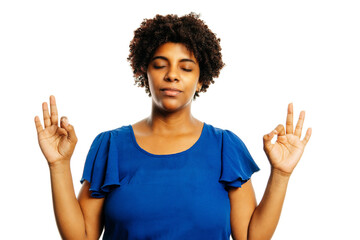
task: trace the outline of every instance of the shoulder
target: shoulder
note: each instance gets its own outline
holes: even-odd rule
[[[239,151],[248,154],[248,150],[245,144],[241,138],[231,130],[224,128],[215,127],[210,124],[208,124],[208,128],[211,136],[216,139],[219,144],[221,144],[224,153],[228,153],[233,154],[234,151],[238,152]]]
[[[213,126],[212,124],[206,123],[204,121],[204,123],[207,127],[209,131],[210,132],[216,135],[222,135],[222,132],[226,130],[218,127]]]
[[[124,125],[118,128],[107,130],[101,132],[96,135],[93,141],[93,143],[108,142],[111,140],[119,139],[123,139],[125,136],[129,136],[129,132],[131,131],[130,126],[131,125]]]
[[[239,140],[241,141],[237,134],[236,134],[232,131],[228,129],[224,128],[216,127],[210,124],[206,123],[207,126],[209,130],[209,132],[218,137],[225,138],[227,138]]]
[[[113,129],[103,131],[99,133],[98,133],[97,137],[104,135],[117,135],[121,134],[128,133],[130,129],[130,125],[123,125],[123,126]]]

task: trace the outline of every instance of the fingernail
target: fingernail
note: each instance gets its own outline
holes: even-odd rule
[[[63,119],[63,122],[64,126],[68,126],[69,122],[68,124],[68,120],[65,116]]]

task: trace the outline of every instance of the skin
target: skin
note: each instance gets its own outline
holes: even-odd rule
[[[275,129],[268,134],[264,135],[263,140],[265,152],[271,165],[271,172],[266,189],[260,204],[256,206],[255,194],[250,180],[240,188],[236,188],[229,190],[229,196],[231,204],[231,219],[232,235],[234,240],[253,239],[271,239],[279,220],[286,192],[287,187],[291,174],[299,161],[310,138],[312,130],[311,128],[308,129],[304,138],[300,140],[305,116],[305,112],[301,111],[298,121],[294,131],[293,122],[293,104],[289,103],[286,121],[286,131],[283,125],[279,124]],[[278,139],[273,145],[271,141],[276,134]]]
[[[77,139],[74,128],[68,121],[66,117],[62,117],[59,126],[58,121],[58,116],[55,97],[50,95],[50,116],[47,102],[42,103],[44,126],[43,127],[38,116],[34,118],[38,137],[38,141],[41,149],[48,163],[50,172],[52,194],[54,211],[57,224],[62,239],[99,239],[102,228],[101,215],[102,207],[104,199],[90,198],[89,185],[88,181],[84,183],[77,199],[75,195],[70,168],[70,160],[76,145]]]
[[[158,48],[148,66],[147,72],[148,82],[152,97],[152,110],[150,116],[132,125],[137,143],[145,150],[154,154],[170,154],[183,151],[191,147],[201,135],[203,123],[191,115],[191,104],[195,91],[199,91],[201,87],[199,80],[200,71],[198,63],[192,53],[188,51],[183,44],[175,43],[165,43]],[[267,186],[261,202],[257,205],[253,188],[250,180],[243,184],[241,188],[232,188],[228,191],[231,208],[231,219],[232,236],[234,240],[257,239],[271,239],[279,219],[287,187],[290,176],[301,157],[305,147],[311,136],[311,129],[308,129],[304,138],[300,141],[305,114],[302,110],[295,131],[293,125],[293,105],[289,104],[285,130],[284,125],[278,125],[275,129],[263,137],[264,149],[271,165],[271,172]],[[85,180],[76,199],[70,169],[70,160],[76,145],[77,139],[74,128],[68,121],[66,117],[62,117],[59,125],[55,97],[50,95],[50,113],[46,102],[42,103],[44,123],[43,127],[38,116],[34,118],[37,131],[39,145],[48,163],[50,172],[54,211],[59,231],[63,239],[98,239],[103,231],[102,211],[104,198],[91,198],[89,190],[90,184]],[[171,96],[161,89],[171,87],[181,90],[176,96]],[[270,140],[277,134],[277,140],[273,145]]]
[[[201,134],[203,123],[192,116],[191,111],[191,105],[194,94],[201,89],[201,83],[199,82],[200,70],[198,62],[192,53],[188,51],[183,44],[167,43],[162,45],[157,49],[148,66],[147,72],[148,82],[152,98],[152,110],[150,116],[132,125],[137,141],[140,147],[149,152],[155,154],[169,154],[183,151],[191,147],[197,140]],[[167,96],[162,89],[170,87],[180,89],[182,92],[175,96]]]

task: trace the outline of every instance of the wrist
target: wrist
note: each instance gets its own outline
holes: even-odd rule
[[[284,172],[280,170],[273,167],[271,169],[271,175],[281,178],[285,180],[289,180],[289,179],[291,175],[291,173]]]
[[[63,159],[65,160],[61,160],[50,163],[50,161],[48,164],[50,171],[61,171],[66,170],[70,168],[70,159]]]

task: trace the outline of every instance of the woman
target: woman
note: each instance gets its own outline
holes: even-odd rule
[[[264,136],[264,149],[271,165],[271,172],[266,190],[258,206],[250,178],[252,174],[259,169],[242,141],[232,131],[220,129],[197,119],[191,114],[191,103],[201,92],[205,92],[224,65],[221,59],[219,40],[194,13],[179,18],[175,15],[157,16],[153,19],[144,20],[131,42],[129,59],[134,72],[135,80],[139,86],[144,87],[152,100],[152,110],[150,116],[134,124],[101,133],[95,138],[87,157],[81,181],[83,184],[77,200],[74,191],[70,168],[70,161],[77,139],[73,126],[69,124],[66,117],[62,117],[59,128],[55,96],[50,96],[50,114],[46,103],[42,104],[45,129],[36,115],[35,120],[40,147],[49,164],[55,216],[61,236],[65,239],[98,239],[105,225],[104,239],[229,239],[231,233],[233,239],[270,239],[274,232],[279,219],[289,177],[300,158],[311,134],[311,128],[307,131],[304,140],[300,140],[305,113],[301,112],[295,131],[293,125],[293,106],[289,104],[285,129],[283,125],[279,125],[272,131]],[[274,135],[278,136],[275,144],[270,143]]]

